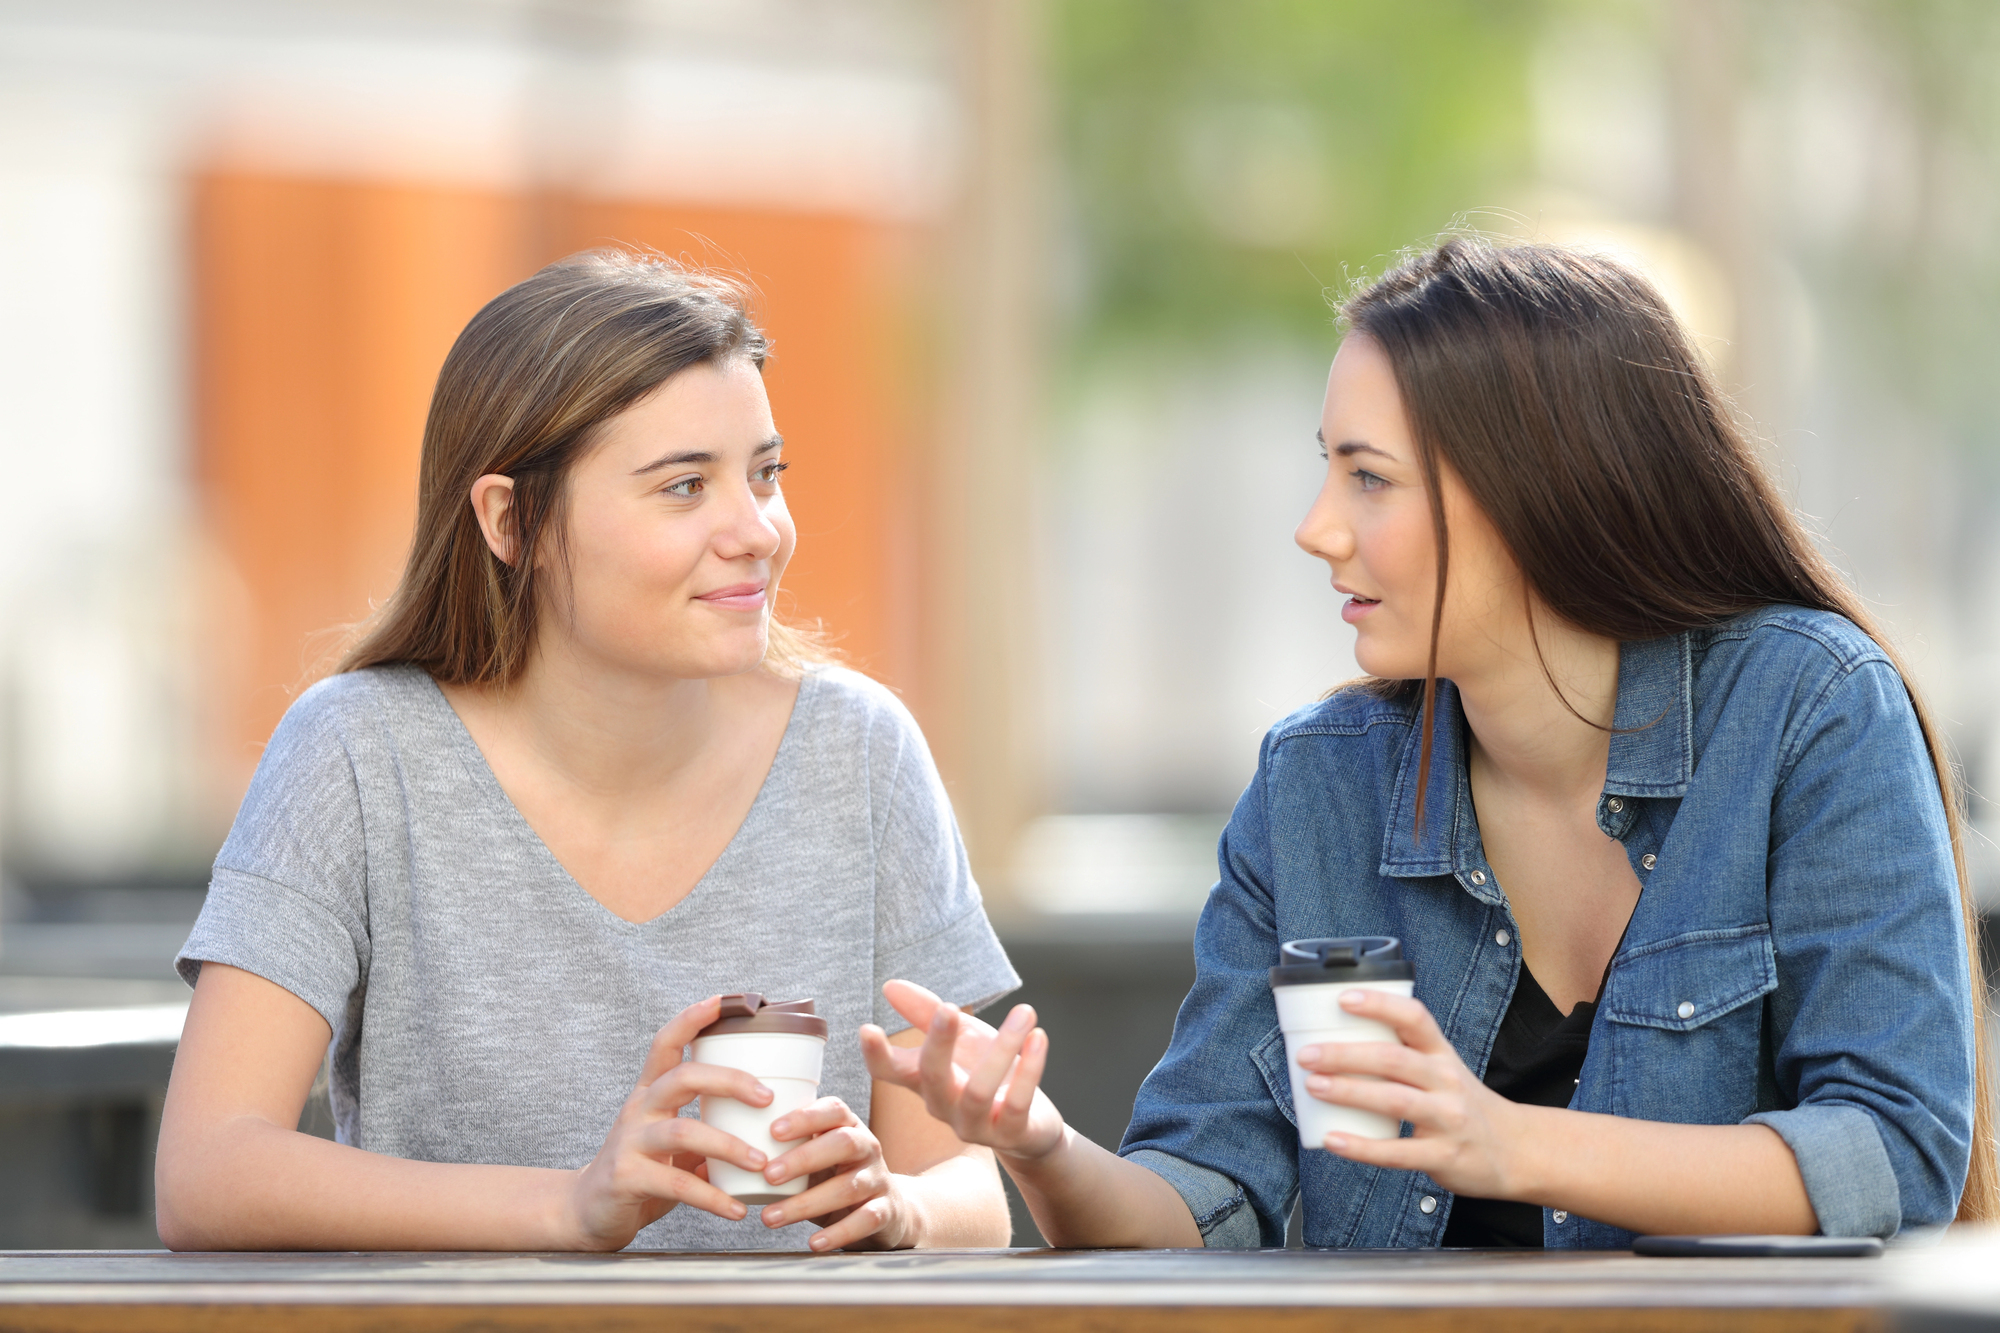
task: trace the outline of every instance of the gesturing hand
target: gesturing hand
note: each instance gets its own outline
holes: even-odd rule
[[[1357,988],[1341,994],[1342,1008],[1393,1029],[1403,1045],[1381,1042],[1326,1043],[1300,1049],[1297,1062],[1310,1073],[1305,1083],[1309,1094],[1331,1103],[1374,1112],[1412,1124],[1414,1137],[1377,1140],[1335,1133],[1327,1136],[1325,1147],[1339,1156],[1383,1167],[1421,1171],[1447,1190],[1472,1197],[1513,1198],[1510,1153],[1522,1142],[1517,1105],[1489,1089],[1472,1074],[1443,1035],[1426,1006],[1414,999]]]
[[[577,1249],[617,1250],[630,1243],[638,1231],[683,1202],[735,1221],[747,1215],[747,1208],[708,1182],[705,1157],[718,1157],[754,1172],[766,1166],[764,1154],[731,1135],[678,1112],[702,1094],[736,1099],[752,1106],[768,1105],[773,1094],[751,1075],[738,1070],[682,1061],[683,1048],[719,1014],[719,997],[712,997],[687,1007],[657,1033],[636,1084],[594,1160],[576,1174],[567,1195],[568,1217],[563,1229]]]
[[[999,1030],[960,1011],[924,988],[895,979],[883,988],[891,1006],[928,1035],[918,1049],[892,1047],[882,1029],[872,1024],[861,1028],[862,1048],[872,1077],[919,1092],[932,1116],[950,1127],[961,1141],[992,1147],[1003,1157],[1024,1160],[1045,1156],[1062,1142],[1065,1125],[1058,1110],[1038,1086],[1048,1051],[1048,1035],[1035,1025],[1035,1011],[1028,1005],[1015,1005]]]

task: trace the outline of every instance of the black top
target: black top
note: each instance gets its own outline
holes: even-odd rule
[[[1483,1080],[1487,1087],[1516,1103],[1563,1108],[1570,1104],[1586,1053],[1596,1004],[1581,1001],[1568,1016],[1562,1016],[1523,961],[1516,987],[1501,1023]],[[1445,1247],[1541,1247],[1543,1243],[1542,1209],[1528,1203],[1459,1197],[1454,1202],[1441,1244]]]

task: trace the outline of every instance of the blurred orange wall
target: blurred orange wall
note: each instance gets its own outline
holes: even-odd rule
[[[852,662],[897,686],[912,686],[918,665],[914,376],[906,368],[908,233],[854,218],[599,200],[561,200],[461,189],[215,172],[195,180],[193,212],[197,485],[212,538],[238,586],[230,663],[217,664],[231,697],[217,701],[218,741],[234,797],[290,699],[329,664],[342,626],[360,620],[393,589],[409,544],[422,426],[435,373],[460,327],[490,297],[562,253],[608,243],[638,244],[745,274],[758,286],[757,313],[777,348],[766,374],[777,422],[788,443],[787,499],[801,533],[781,612],[823,621]]]

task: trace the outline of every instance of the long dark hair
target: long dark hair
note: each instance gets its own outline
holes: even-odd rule
[[[1421,700],[1422,747],[1416,813],[1420,825],[1431,752],[1437,656],[1450,554],[1439,470],[1448,464],[1504,540],[1534,599],[1585,632],[1621,641],[1650,639],[1706,626],[1766,605],[1789,604],[1843,615],[1876,641],[1901,675],[1933,762],[1947,818],[1968,942],[1976,1046],[1974,1142],[1958,1220],[1980,1222],[2000,1215],[1979,919],[1966,875],[1960,795],[1943,738],[1898,654],[1778,495],[1704,363],[1651,283],[1613,261],[1558,247],[1455,238],[1402,264],[1346,301],[1340,311],[1349,328],[1374,340],[1391,361],[1426,485],[1436,541],[1436,594],[1426,678],[1379,685]]]
[[[769,341],[748,314],[747,288],[726,275],[694,270],[657,255],[605,248],[559,260],[497,296],[472,318],[446,356],[432,399],[422,444],[416,527],[404,575],[392,596],[338,664],[341,672],[392,662],[419,664],[443,684],[506,684],[526,668],[547,599],[549,576],[566,577],[567,475],[604,423],[683,369],[737,357],[763,368]],[[511,512],[519,553],[510,565],[488,548],[467,497],[474,480],[485,474],[509,475],[515,483]],[[786,674],[829,656],[815,633],[770,620],[767,666]]]

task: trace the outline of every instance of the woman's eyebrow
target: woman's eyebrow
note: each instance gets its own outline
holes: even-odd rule
[[[1331,452],[1342,457],[1350,457],[1359,453],[1373,454],[1392,461],[1398,461],[1394,455],[1377,447],[1362,441],[1345,441],[1331,448]],[[1316,430],[1315,435],[1322,445],[1326,443],[1323,432]]]
[[[691,464],[711,464],[717,461],[717,455],[710,451],[685,451],[665,455],[633,471],[631,475],[643,475],[668,467]],[[783,441],[780,435],[774,434],[754,449],[751,457],[755,458],[783,447]]]

